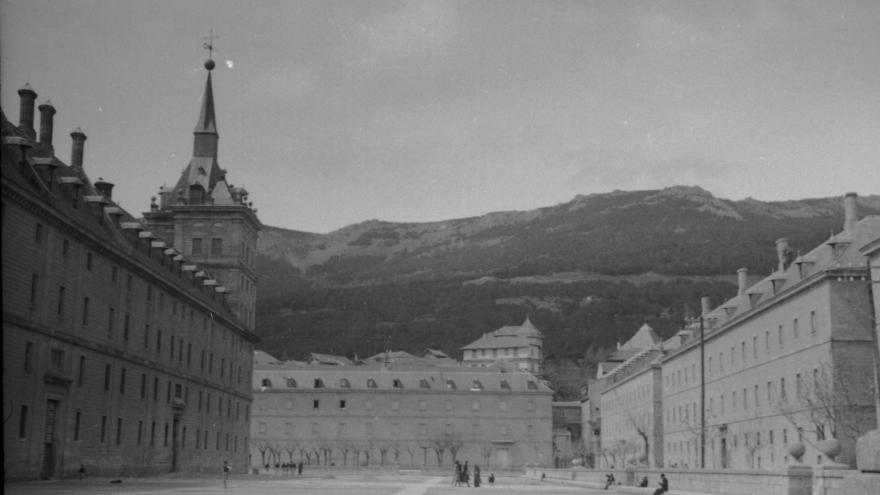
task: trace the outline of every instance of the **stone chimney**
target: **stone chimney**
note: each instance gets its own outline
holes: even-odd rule
[[[112,199],[112,192],[114,184],[103,180],[103,178],[99,178],[94,184],[94,186],[99,193],[109,200]]]
[[[52,144],[53,128],[53,118],[56,111],[51,101],[47,101],[38,107],[41,115],[40,125],[39,142],[40,144],[50,150],[53,150]]]
[[[709,296],[705,296],[701,298],[701,316],[706,317],[711,311],[711,300]]]
[[[27,83],[23,88],[19,89],[18,93],[20,97],[20,103],[19,128],[25,135],[32,139],[35,139],[34,120],[34,105],[37,95]]]
[[[844,202],[844,211],[845,217],[844,230],[848,232],[852,232],[858,219],[857,206],[857,193],[853,192],[850,192],[845,195]]]
[[[789,260],[790,253],[789,248],[788,239],[783,237],[776,241],[776,246],[778,258],[778,270],[783,271],[787,268]]]
[[[747,288],[748,282],[748,268],[741,268],[737,270],[738,284],[738,295],[744,295]]]
[[[84,143],[87,138],[78,126],[70,135],[72,139],[72,144],[71,161],[70,166],[76,168],[82,168],[83,166]]]

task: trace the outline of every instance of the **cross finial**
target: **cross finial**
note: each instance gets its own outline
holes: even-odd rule
[[[203,45],[203,48],[209,50],[209,59],[212,59],[213,49],[213,40],[220,37],[213,35],[213,28],[210,27],[209,36],[203,38],[203,40],[206,40]]]

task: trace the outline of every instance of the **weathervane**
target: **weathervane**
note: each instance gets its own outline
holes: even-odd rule
[[[209,50],[209,57],[205,64],[206,69],[210,71],[214,68],[213,53],[213,40],[220,37],[213,35],[213,28],[210,27],[209,36],[201,38],[206,41],[203,44],[203,48]]]

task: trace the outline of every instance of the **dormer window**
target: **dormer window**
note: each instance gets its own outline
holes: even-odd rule
[[[457,388],[456,383],[451,379],[447,379],[446,382],[446,388],[449,390],[456,390]]]
[[[511,390],[511,388],[509,383],[506,379],[502,379],[500,382],[500,388],[503,390]]]
[[[204,168],[200,166],[201,167],[198,167],[197,171],[199,175],[206,175],[206,172]]]
[[[403,384],[401,380],[397,378],[396,377],[393,381],[393,388],[398,389],[404,389]]]
[[[297,388],[298,386],[296,380],[293,378],[287,378],[286,380],[286,384],[287,388]]]
[[[472,391],[479,391],[483,390],[483,386],[480,380],[474,379],[472,383],[471,390]]]
[[[263,378],[261,381],[261,387],[266,388],[272,388],[272,384],[270,379],[268,378]]]
[[[529,380],[527,383],[527,389],[530,390],[538,390],[538,387],[536,382],[532,380]]]
[[[431,388],[429,383],[427,379],[425,378],[421,378],[419,382],[419,387],[423,389],[429,389]]]
[[[203,187],[197,184],[190,186],[189,203],[192,204],[203,204],[205,199],[205,191]]]
[[[317,389],[320,388],[324,388],[324,384],[322,379],[320,378],[315,378],[314,381],[313,388]]]
[[[339,384],[340,388],[347,388],[345,389],[351,388],[349,380],[345,378],[341,378],[339,381]]]
[[[374,378],[368,378],[367,381],[367,388],[375,389],[377,388],[377,384]]]

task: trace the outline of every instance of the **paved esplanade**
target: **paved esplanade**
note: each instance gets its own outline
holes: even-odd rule
[[[7,495],[59,494],[84,495],[109,494],[185,494],[189,495],[212,494],[247,495],[444,495],[459,493],[536,494],[564,495],[610,493],[615,491],[595,490],[573,486],[564,486],[516,477],[500,477],[492,487],[485,483],[480,488],[456,487],[451,486],[451,477],[443,477],[416,475],[351,475],[289,477],[259,476],[231,476],[224,490],[222,477],[192,477],[124,478],[121,483],[111,483],[111,479],[103,478],[6,484],[3,489]]]

